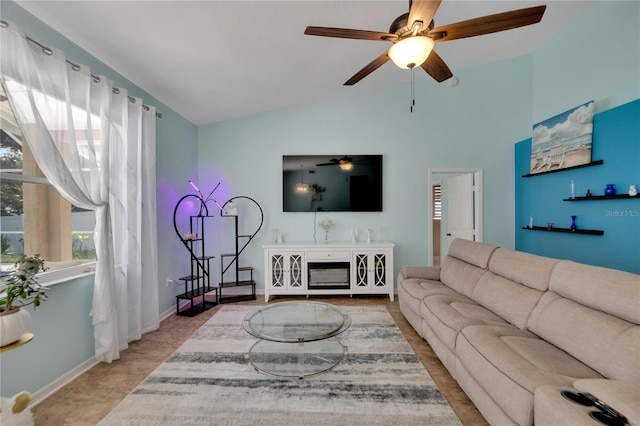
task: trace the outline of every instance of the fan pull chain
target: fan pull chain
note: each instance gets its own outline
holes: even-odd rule
[[[413,109],[415,105],[415,92],[414,73],[414,68],[415,67],[411,68],[411,97],[410,112],[413,113]]]

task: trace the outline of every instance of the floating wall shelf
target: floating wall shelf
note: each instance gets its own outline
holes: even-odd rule
[[[568,233],[577,234],[600,235],[604,235],[604,231],[602,230],[579,229],[561,228],[553,227],[549,229],[549,228],[541,226],[537,226],[529,227],[526,226],[521,229],[528,230],[539,231]]]
[[[531,173],[523,175],[521,177],[526,178],[545,174],[565,171],[574,169],[599,165],[603,164],[605,162],[602,160],[598,160],[588,163],[575,166],[569,167],[568,167],[541,172],[532,174]]]
[[[631,196],[627,194],[619,194],[615,195],[606,195],[592,196],[588,197],[584,196],[572,198],[563,199],[563,201],[592,201],[596,200],[615,199],[640,199],[640,195],[635,196]]]

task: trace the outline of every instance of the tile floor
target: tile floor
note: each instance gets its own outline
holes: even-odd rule
[[[172,315],[161,323],[159,330],[146,334],[140,341],[132,342],[127,350],[123,351],[120,359],[110,364],[104,363],[98,365],[73,381],[36,406],[33,411],[35,425],[95,425],[137,386],[146,377],[221,307],[218,306],[192,318]],[[430,347],[413,329],[401,314],[397,300],[391,303],[387,297],[371,296],[348,298],[350,297],[312,297],[313,301],[321,301],[338,305],[385,305],[405,336],[464,425],[487,425],[485,420],[440,362]],[[271,302],[295,300],[291,297],[273,297]],[[265,304],[260,298],[255,301],[238,303],[256,305]]]

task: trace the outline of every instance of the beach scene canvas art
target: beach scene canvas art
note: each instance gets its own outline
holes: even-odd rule
[[[534,125],[533,130],[530,173],[532,174],[546,172],[591,163],[591,156],[593,125],[594,102],[591,101]]]

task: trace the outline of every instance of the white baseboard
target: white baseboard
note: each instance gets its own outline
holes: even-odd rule
[[[91,358],[82,363],[39,390],[32,394],[32,405],[35,406],[72,381],[95,366],[99,363],[95,358]]]
[[[90,358],[37,391],[32,394],[32,405],[35,406],[83,374],[100,363],[93,358]],[[175,307],[171,307],[159,314],[159,323],[170,317],[176,313]],[[256,298],[264,297],[264,290],[256,290]],[[242,293],[240,291],[225,291],[226,294]],[[189,304],[186,301],[185,307]],[[148,326],[144,328],[152,328]],[[154,331],[150,329],[149,331]],[[229,289],[233,290],[237,289]]]
[[[74,380],[100,363],[99,361],[92,357],[56,379],[47,385],[33,393],[31,396],[32,400],[32,406],[35,406]],[[175,314],[175,308],[172,307],[159,314],[159,323],[166,319]],[[154,328],[147,325],[144,329],[149,328],[149,331],[153,331]]]

